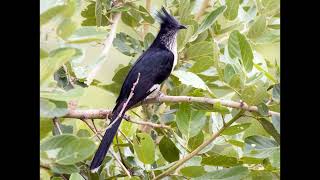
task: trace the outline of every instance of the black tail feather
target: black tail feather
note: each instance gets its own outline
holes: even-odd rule
[[[90,170],[94,172],[95,172],[98,170],[102,163],[106,154],[107,154],[109,148],[112,142],[114,137],[116,134],[119,127],[121,123],[121,121],[125,113],[126,112],[123,112],[120,119],[119,119],[108,129],[107,129],[99,146],[98,149],[95,154],[90,166]],[[111,122],[116,119],[122,108],[123,104],[123,102],[118,104],[120,104],[121,105],[117,105],[114,109],[112,119],[111,117]]]

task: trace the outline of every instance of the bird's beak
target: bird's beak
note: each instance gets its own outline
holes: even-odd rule
[[[188,28],[184,25],[180,25],[179,28],[180,29],[186,29]]]

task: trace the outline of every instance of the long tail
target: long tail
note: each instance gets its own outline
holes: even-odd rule
[[[125,113],[126,112],[123,112],[120,119],[119,119],[106,131],[100,144],[97,151],[96,152],[90,166],[90,170],[93,172],[95,172],[98,170],[102,163],[104,158],[107,153],[109,148],[118,129],[123,117]],[[113,116],[112,114],[111,122],[116,119],[116,118],[120,112],[123,106],[124,102],[119,102],[115,107],[113,111]]]

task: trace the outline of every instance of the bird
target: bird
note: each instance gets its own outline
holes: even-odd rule
[[[138,103],[143,100],[151,94],[160,90],[160,84],[166,80],[170,75],[177,63],[178,56],[177,51],[177,35],[180,29],[187,29],[187,27],[181,23],[171,15],[168,12],[163,6],[157,13],[156,16],[160,25],[160,29],[156,37],[149,47],[143,52],[130,69],[123,83],[110,119],[110,123],[92,160],[90,166],[91,172],[96,172],[98,171],[107,152],[120,125],[125,112]],[[129,97],[135,83],[134,92],[130,99]]]

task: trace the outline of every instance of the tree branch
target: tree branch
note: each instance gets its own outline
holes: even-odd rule
[[[213,104],[219,103],[223,106],[233,108],[241,109],[252,112],[258,112],[258,108],[255,106],[248,106],[246,103],[242,102],[237,102],[228,100],[216,99],[209,98],[203,97],[181,96],[172,96],[162,95],[164,96],[149,98],[145,99],[144,101],[135,106],[135,107],[143,104],[155,103],[168,102],[176,103],[183,102],[195,102]],[[69,110],[68,114],[67,114],[63,117],[66,118],[89,119],[104,119],[107,117],[111,116],[112,111],[111,110],[99,109],[89,109],[87,110]],[[143,121],[137,121],[131,120],[129,116],[125,115],[124,117],[127,121],[143,125],[148,125],[154,127],[166,128],[168,126],[151,123]],[[269,111],[269,115],[273,115],[280,116],[280,112]]]
[[[105,39],[104,44],[104,49],[103,49],[101,54],[99,58],[97,59],[105,59],[107,56],[111,47],[111,46],[116,34],[116,29],[121,17],[121,13],[115,13],[112,19],[112,25],[111,25],[109,34],[107,38]],[[100,68],[102,63],[105,61],[103,60],[101,60],[98,65],[94,66],[96,67],[92,69],[87,78],[87,83],[90,84],[96,75]]]
[[[74,118],[83,120],[88,119],[106,119],[107,117],[111,117],[112,113],[112,111],[111,110],[99,109],[88,109],[86,110],[69,110],[68,114],[63,117],[64,118]],[[141,121],[133,120],[127,115],[125,115],[123,119],[124,119],[130,122],[142,125],[146,125],[151,127],[160,128],[164,128],[169,129],[170,127],[166,125],[162,124],[158,124],[145,121]]]
[[[208,140],[204,142],[193,151],[189,154],[175,163],[175,164],[165,171],[156,177],[154,180],[156,180],[160,179],[169,175],[184,163],[196,155],[203,149],[212,142],[218,137],[220,136],[223,131],[238,119],[241,117],[244,112],[244,110],[239,111],[231,120],[227,122],[225,126],[224,126],[216,133],[211,136]]]
[[[248,106],[246,103],[242,102],[238,102],[227,100],[219,99],[215,99],[203,97],[183,96],[171,96],[163,95],[165,96],[161,96],[153,98],[148,98],[141,103],[144,104],[160,102],[196,102],[201,103],[214,104],[212,105],[219,103],[223,106],[233,108],[242,109],[251,112],[258,112],[258,108],[255,106]],[[280,116],[280,113],[272,111],[269,111],[269,115],[275,115]]]

